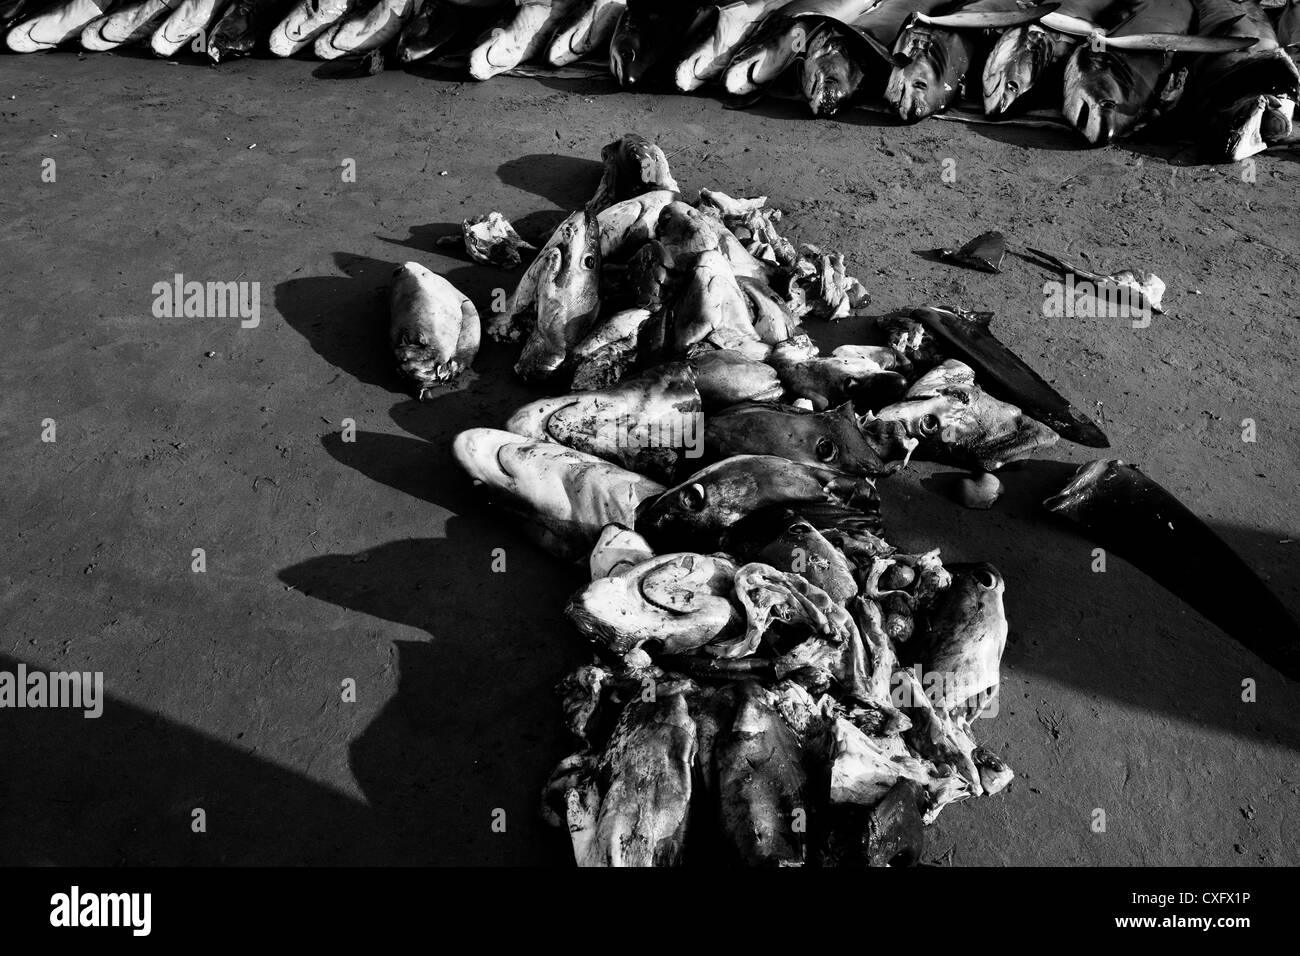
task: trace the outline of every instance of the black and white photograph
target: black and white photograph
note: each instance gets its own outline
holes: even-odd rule
[[[1066,871],[1107,884],[1062,903],[1119,939],[1152,927],[1229,935],[1267,928],[1259,891],[1300,862],[1300,66],[1299,0],[0,0],[0,233],[4,474],[0,511],[0,866],[40,898],[5,918],[46,930],[166,938],[188,880],[284,887],[421,879],[400,870],[614,867],[859,870],[816,878],[860,893],[928,895],[924,919],[977,878],[1037,894]]]

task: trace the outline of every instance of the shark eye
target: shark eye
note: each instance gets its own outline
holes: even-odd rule
[[[590,271],[596,267],[596,261],[595,256],[591,254],[588,254],[582,258],[582,267]]]
[[[939,417],[932,413],[924,415],[919,421],[918,426],[920,433],[924,436],[929,436],[939,431],[941,424]]]
[[[992,590],[996,588],[997,584],[997,580],[994,574],[990,569],[984,568],[980,568],[975,570],[972,574],[973,579],[980,588],[984,590]]]
[[[841,390],[846,394],[852,391],[856,386],[856,382],[854,378],[850,377],[846,377],[841,381],[840,386]]]
[[[825,462],[829,462],[835,460],[838,454],[838,448],[835,442],[827,436],[824,436],[817,441],[814,449],[816,458],[820,461]]]
[[[701,484],[695,483],[682,490],[679,497],[682,505],[685,509],[698,512],[703,509],[706,501],[706,493],[704,488]]]

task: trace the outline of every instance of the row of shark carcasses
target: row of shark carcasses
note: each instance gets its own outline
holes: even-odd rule
[[[310,52],[325,59],[366,54],[394,46],[400,63],[467,49],[469,74],[480,81],[534,62],[558,69],[583,59],[605,61],[622,86],[672,85],[687,93],[713,83],[740,102],[795,81],[815,115],[831,115],[850,102],[885,102],[906,122],[921,120],[958,104],[970,87],[989,117],[1011,116],[1031,106],[1057,110],[1093,144],[1112,142],[1169,113],[1184,120],[1180,134],[1200,141],[1208,161],[1232,161],[1297,141],[1291,121],[1300,91],[1300,0],[1053,0],[1034,5],[1026,0],[748,0],[719,4],[685,0],[2,0],[0,18],[10,50],[29,52],[78,41],[88,51],[147,41],[158,56],[170,56],[187,47],[218,60],[252,52],[261,42],[276,56]]]

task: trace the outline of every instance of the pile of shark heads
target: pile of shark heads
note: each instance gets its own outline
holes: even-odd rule
[[[739,199],[706,188],[688,203],[656,144],[629,134],[603,149],[604,175],[594,198],[563,221],[522,275],[509,306],[488,323],[489,335],[521,345],[515,372],[552,393],[517,410],[500,428],[473,428],[456,435],[452,451],[458,465],[543,548],[589,575],[565,611],[594,654],[558,688],[575,748],[543,789],[543,815],[568,831],[580,865],[902,865],[922,859],[925,826],[952,801],[998,793],[1014,776],[1000,756],[976,743],[975,721],[995,714],[1007,630],[1001,574],[989,564],[944,564],[938,549],[907,553],[887,541],[877,484],[917,457],[968,468],[966,504],[987,508],[999,493],[998,469],[1060,440],[1107,448],[1106,436],[992,334],[988,316],[933,305],[863,323],[872,342],[820,353],[801,323],[859,313],[868,296],[839,255],[788,242],[765,198]],[[1169,493],[1117,458],[1089,463],[1046,505],[1158,578],[1288,674],[1300,677],[1300,632],[1276,598],[1230,549]],[[457,380],[476,358],[481,330],[476,307],[438,275],[411,262],[397,269],[391,295],[391,345],[399,367],[421,396]],[[498,212],[465,222],[455,239],[476,261],[516,269],[531,248]],[[999,234],[989,232],[947,256],[995,267],[1005,249]],[[1222,593],[1247,602],[1272,625],[1243,628],[1239,605],[1216,600]]]
[[[765,199],[741,200],[707,189],[686,203],[658,146],[628,135],[604,149],[605,176],[592,202],[563,221],[523,275],[509,307],[488,325],[491,335],[522,343],[516,371],[527,380],[570,391],[520,407],[501,428],[471,428],[454,439],[453,457],[495,503],[517,515],[536,541],[561,559],[584,562],[591,580],[573,595],[565,612],[595,655],[561,683],[564,718],[578,746],[545,787],[544,814],[570,833],[576,862],[585,865],[674,865],[690,860],[766,865],[912,863],[921,857],[924,827],[950,802],[1001,791],[1013,773],[995,753],[977,746],[972,723],[994,711],[1007,629],[1001,575],[989,564],[945,567],[938,550],[904,554],[885,539],[876,482],[915,456],[951,461],[985,473],[1058,440],[1051,427],[982,390],[970,365],[944,355],[927,322],[982,323],[955,311],[931,308],[894,319],[878,331],[888,344],[845,346],[822,356],[799,322],[850,314],[867,296],[839,256],[785,241]],[[472,304],[438,277],[410,263],[398,270],[392,296],[393,345],[399,364],[420,392],[452,380],[472,361],[479,320]],[[513,262],[522,242],[502,216],[465,223],[466,248],[484,262]]]
[[[533,63],[555,70],[585,60],[607,67],[622,87],[691,91],[715,85],[739,106],[770,92],[802,94],[815,116],[828,116],[851,104],[883,103],[903,121],[914,122],[960,105],[970,88],[973,109],[993,118],[1012,118],[1030,108],[1057,111],[1093,145],[1119,139],[1157,118],[1170,117],[1178,137],[1197,140],[1209,162],[1233,161],[1297,141],[1291,123],[1300,90],[1300,0],[896,0],[330,0],[0,0],[0,25],[10,49],[25,53],[77,41],[86,51],[147,42],[158,56],[172,56],[188,47],[218,62],[260,50],[282,57],[309,52],[322,59],[356,59],[364,73],[430,58],[467,64],[469,76],[482,81]]]

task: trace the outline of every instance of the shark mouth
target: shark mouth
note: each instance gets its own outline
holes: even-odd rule
[[[1141,105],[1133,103],[1134,76],[1124,57],[1104,52],[1099,53],[1082,48],[1067,62],[1064,85],[1063,115],[1092,145],[1106,145],[1136,128]]]
[[[1000,37],[989,54],[982,77],[985,113],[993,117],[1006,113],[1017,99],[1027,93],[1034,85],[1058,60],[1058,37],[1037,25],[1028,25],[1009,30]]]

